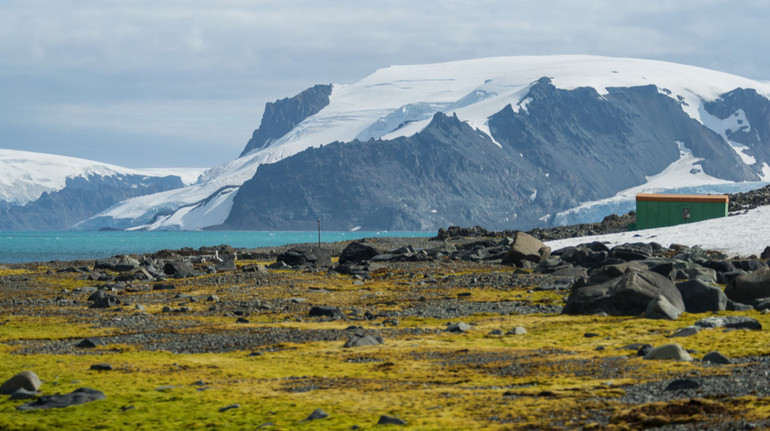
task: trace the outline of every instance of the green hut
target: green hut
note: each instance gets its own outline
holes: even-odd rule
[[[658,227],[671,226],[679,224],[695,222],[720,217],[726,217],[728,213],[728,206],[729,198],[725,195],[687,195],[665,194],[636,194],[636,223],[629,227],[633,229],[645,229]]]

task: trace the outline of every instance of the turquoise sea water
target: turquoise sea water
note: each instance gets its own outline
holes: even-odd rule
[[[251,248],[275,246],[298,243],[314,243],[318,241],[318,232],[213,231],[169,232],[130,232],[122,231],[88,232],[65,231],[61,232],[0,232],[0,263],[41,262],[56,260],[73,260],[102,258],[120,254],[148,253],[164,249],[194,248],[227,244],[237,248]],[[321,232],[321,242],[329,242],[372,237],[423,237],[434,236],[435,232],[357,232]]]

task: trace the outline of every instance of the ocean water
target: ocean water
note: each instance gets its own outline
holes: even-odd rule
[[[154,252],[163,249],[178,249],[184,247],[198,248],[202,246],[213,246],[225,244],[238,248],[250,248],[275,246],[298,243],[316,243],[318,239],[318,232],[210,231],[184,231],[178,232],[156,231],[143,232],[111,231],[86,232],[74,231],[63,231],[61,232],[0,232],[0,263],[39,262],[58,260],[96,259],[121,254],[133,254]],[[321,231],[321,242],[330,242],[373,237],[425,237],[434,236],[436,232],[390,232],[386,231],[326,232]]]

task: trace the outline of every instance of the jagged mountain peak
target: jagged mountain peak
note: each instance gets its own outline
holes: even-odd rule
[[[770,173],[762,143],[732,147],[719,139],[725,135],[724,123],[704,107],[710,102],[728,104],[719,97],[738,88],[753,89],[760,98],[753,111],[760,110],[770,91],[770,85],[726,73],[661,61],[591,56],[532,56],[484,58],[436,64],[385,67],[354,83],[314,87],[294,97],[276,101],[266,113],[246,149],[238,159],[210,170],[200,183],[186,189],[137,199],[115,207],[80,226],[91,229],[106,224],[115,227],[136,227],[153,221],[152,229],[205,228],[221,218],[213,217],[211,205],[202,203],[223,187],[238,187],[258,173],[258,167],[283,161],[311,148],[319,148],[336,141],[365,143],[373,139],[387,144],[415,136],[437,118],[439,112],[458,119],[487,137],[491,144],[520,156],[523,169],[554,179],[583,181],[576,172],[559,172],[547,164],[559,160],[558,153],[521,151],[528,145],[541,146],[553,141],[577,154],[591,154],[602,169],[623,170],[620,166],[604,166],[612,161],[630,166],[641,153],[616,151],[617,144],[662,152],[655,162],[632,170],[616,184],[599,184],[601,172],[592,180],[598,189],[573,197],[530,191],[556,209],[612,193],[622,184],[637,185],[666,167],[659,164],[674,162],[680,153],[677,141],[702,160],[700,168],[715,179],[746,180]],[[219,201],[218,214],[229,214],[236,193],[230,193]],[[596,133],[602,135],[607,149],[589,147]],[[507,119],[494,130],[492,118]],[[156,218],[160,211],[177,214]],[[517,137],[503,133],[502,129],[518,133]],[[553,107],[561,108],[560,115],[553,115]],[[577,137],[575,148],[566,145]],[[598,155],[606,153],[609,148],[610,159]],[[580,104],[577,110],[568,103]],[[675,133],[678,128],[687,133]]]

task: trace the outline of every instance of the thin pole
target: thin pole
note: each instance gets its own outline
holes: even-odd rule
[[[321,243],[321,223],[320,219],[317,219],[318,227],[318,246],[320,249]]]

